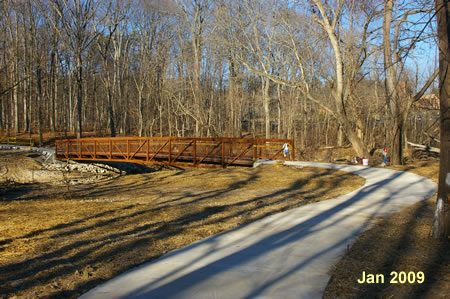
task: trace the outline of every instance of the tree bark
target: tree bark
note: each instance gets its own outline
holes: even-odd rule
[[[281,102],[281,85],[279,84],[277,84],[277,95],[278,99],[277,104],[278,120],[277,127],[277,138],[282,138],[282,119],[281,121],[282,116],[281,109],[282,111]]]
[[[229,117],[227,121],[226,130],[231,137],[237,137],[238,131],[235,124],[237,119],[236,112],[236,107],[237,98],[236,100],[237,93],[236,86],[237,82],[237,78],[235,62],[233,57],[231,53],[228,55],[229,76],[228,99],[229,109],[225,110],[229,113]]]
[[[83,85],[82,70],[83,69],[82,64],[81,54],[80,52],[78,59],[77,66],[78,64],[77,77],[77,104],[76,102],[77,110],[77,138],[82,138],[82,98],[83,88],[82,83]]]
[[[105,84],[106,88],[107,88],[108,106],[108,115],[109,123],[110,135],[111,137],[115,137],[116,136],[115,127],[114,116],[112,100],[112,92],[111,88],[109,84]]]
[[[143,97],[143,85],[141,88],[137,87],[138,97],[138,134],[141,138],[143,136],[144,130],[144,107],[143,102],[144,104]]]
[[[262,81],[263,101],[265,117],[265,138],[270,138],[271,134],[270,117],[270,97],[269,95],[270,79],[263,76]]]
[[[15,80],[14,84],[20,80],[19,77],[19,27],[19,23],[17,14],[16,13],[15,18],[16,27],[15,30],[16,34],[15,39],[15,45],[16,51],[14,65],[14,69],[13,73],[14,73]],[[14,120],[15,134],[16,136],[19,132],[19,98],[18,100],[19,85],[16,85],[13,90],[14,96]]]
[[[73,114],[73,102],[72,77],[72,71],[70,67],[70,63],[69,61],[68,73],[69,71],[68,78],[68,92],[69,112],[69,131],[72,132],[74,131]]]
[[[438,24],[439,50],[439,81],[440,103],[440,129],[441,133],[440,144],[440,161],[439,184],[437,198],[437,203],[433,222],[432,237],[446,240],[450,234],[450,204],[449,200],[450,186],[450,130],[450,77],[449,73],[450,69],[450,48],[449,44],[450,40],[450,4],[448,0],[436,0],[437,20]]]
[[[401,165],[403,160],[403,144],[404,124],[404,120],[399,117],[395,117],[393,120],[393,125],[391,139],[391,161],[392,165]]]
[[[39,146],[42,146],[43,144],[42,122],[42,114],[41,116],[42,110],[42,103],[41,105],[42,99],[42,97],[41,70],[39,66],[36,72],[37,78],[37,98],[36,102],[38,110],[37,112],[38,116],[38,126],[39,142]]]
[[[383,29],[383,48],[384,58],[385,84],[387,105],[391,113],[392,121],[391,144],[391,163],[394,165],[400,165],[402,162],[402,144],[404,121],[401,116],[400,108],[398,105],[398,96],[395,83],[397,70],[396,65],[397,61],[392,61],[391,36],[391,29],[393,5],[393,0],[386,0],[384,6]]]

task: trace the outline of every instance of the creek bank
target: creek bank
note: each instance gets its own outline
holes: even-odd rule
[[[11,145],[0,145],[0,183],[10,185],[16,183],[20,184],[41,183],[56,185],[70,185],[87,184],[111,179],[119,176],[128,174],[153,172],[159,169],[158,167],[150,167],[143,165],[139,165],[128,163],[89,163],[77,162],[69,160],[65,161],[56,160],[54,157],[54,150],[50,149]]]

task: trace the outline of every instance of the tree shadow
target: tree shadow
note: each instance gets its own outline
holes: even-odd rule
[[[202,260],[206,259],[208,255],[216,254],[218,250],[225,250],[228,248],[218,248],[214,244],[220,241],[221,236],[212,237],[162,258],[157,261],[163,264],[165,259],[170,259],[177,255],[182,255],[196,247],[202,246],[206,243],[212,243],[212,248],[186,264],[177,268],[160,278],[133,290],[129,293],[124,294],[124,297],[143,298],[154,298],[167,295],[169,296],[186,295],[185,292],[201,284],[212,281],[221,274],[249,263],[284,247],[289,247],[322,231],[326,228],[333,227],[344,221],[348,218],[348,214],[338,214],[346,208],[363,200],[370,195],[372,188],[378,188],[385,185],[395,178],[401,176],[401,173],[396,173],[393,177],[380,182],[374,186],[364,187],[355,194],[337,205],[320,212],[289,228],[268,236],[242,249],[224,256],[184,275],[177,275],[188,267]],[[334,243],[322,249],[318,248],[316,252],[309,256],[303,258],[299,257],[297,263],[288,267],[287,271],[283,270],[281,274],[261,281],[255,285],[252,291],[247,295],[241,294],[241,298],[253,298],[262,295],[265,291],[284,279],[297,273],[314,261],[347,244],[360,233],[367,228],[371,221],[369,216],[364,222],[346,232],[344,236]],[[378,203],[381,208],[389,202],[389,198]],[[355,213],[361,212],[371,207],[362,206]],[[372,216],[376,214],[376,210],[372,212]],[[335,217],[331,223],[329,219]],[[268,228],[263,226],[261,230]],[[323,225],[323,222],[330,222]],[[176,277],[171,280],[171,276]]]
[[[283,216],[275,213],[311,202],[316,194],[310,190],[300,190],[305,183],[316,175],[294,182],[291,186],[270,193],[231,203],[220,201],[220,197],[239,189],[257,179],[259,174],[256,172],[246,178],[233,183],[220,190],[211,190],[196,194],[188,194],[160,204],[156,207],[143,209],[135,205],[129,205],[118,217],[113,210],[105,214],[101,213],[62,225],[24,235],[23,237],[38,237],[44,233],[50,233],[50,239],[61,243],[61,248],[14,263],[0,266],[0,293],[7,295],[14,294],[18,290],[7,285],[8,281],[21,281],[20,290],[27,290],[39,285],[47,284],[61,277],[73,275],[75,270],[83,267],[113,262],[127,257],[127,251],[134,252],[147,251],[156,240],[166,240],[190,230],[194,231],[205,225],[214,225],[234,218],[247,217],[240,224],[248,223],[262,218],[263,224],[258,226],[258,230],[271,230],[274,222],[284,221]],[[351,213],[361,213],[372,208],[366,204],[358,205],[368,199],[373,189],[382,187],[403,174],[396,173],[374,186],[366,186],[351,194],[346,198],[338,199],[335,206],[317,211],[306,219],[294,220],[292,225],[243,248],[208,264],[186,275],[165,283],[162,278],[133,291],[127,295],[149,297],[170,290],[176,295],[217,276],[228,269],[234,269],[240,266],[300,241],[308,239],[325,229],[345,222],[349,215],[342,212],[348,207],[355,206]],[[276,277],[267,280],[247,296],[251,297],[257,296],[289,276],[294,275],[312,263],[348,244],[352,239],[369,225],[371,221],[368,217],[356,227],[349,229],[347,235],[312,255],[291,265],[288,270]],[[224,246],[220,235],[193,244],[186,248],[173,252],[161,259],[164,260],[175,255],[182,255],[190,249],[207,245],[208,250],[191,261],[192,265],[214,256],[219,251],[236,247],[238,243],[246,240],[250,236],[245,236]],[[102,282],[101,278],[94,277],[90,279],[78,281],[72,288],[54,292],[53,297],[75,297]],[[155,213],[174,205],[183,210],[179,216],[168,221],[156,221],[140,224],[139,220],[152,218]],[[143,259],[131,260],[115,268],[113,276],[151,259],[159,257],[150,253]],[[97,236],[83,237],[72,242],[66,243],[72,236],[83,236],[84,233],[98,230],[102,232]],[[198,209],[194,208],[197,204],[210,199],[215,199],[217,205]],[[183,266],[165,274],[164,279],[170,279],[187,269]],[[183,280],[188,280],[193,277],[197,278],[195,282],[178,290],[173,289]],[[104,192],[118,192],[125,186],[118,186],[107,189],[102,189],[92,196],[96,196]],[[323,188],[320,194],[331,192],[340,182],[339,180]],[[388,198],[376,204],[377,209],[371,212],[372,216],[389,202]],[[215,268],[214,274],[207,277],[202,276],[209,268]],[[131,188],[146,188],[146,183],[132,185]],[[303,197],[303,201],[292,204],[292,198]],[[275,207],[270,212],[263,209],[267,204]],[[330,174],[333,170],[328,170],[315,176]],[[87,222],[95,218],[100,219],[94,224]],[[263,217],[274,214],[270,221]],[[168,251],[176,248],[172,245],[168,245]],[[114,227],[117,223],[121,225],[121,230]],[[227,214],[221,213],[228,210],[234,211]],[[399,190],[389,195],[393,197]],[[254,236],[258,235],[258,231],[254,231]]]
[[[297,189],[304,183],[299,180],[289,187],[267,195],[236,203],[224,203],[214,207],[206,207],[201,211],[194,210],[190,212],[189,207],[205,200],[217,198],[244,186],[258,178],[258,170],[242,181],[234,182],[224,189],[204,192],[200,194],[192,194],[182,206],[186,206],[186,211],[179,217],[167,222],[155,222],[150,224],[140,225],[136,221],[138,216],[142,218],[151,217],[156,212],[173,203],[164,203],[164,206],[149,209],[137,210],[135,205],[124,206],[120,217],[115,215],[116,210],[113,209],[67,223],[57,225],[53,227],[32,232],[17,238],[4,240],[2,245],[8,244],[17,239],[38,238],[45,236],[57,242],[61,242],[62,246],[58,249],[14,263],[10,263],[0,267],[1,278],[0,289],[2,294],[8,295],[16,293],[17,288],[8,286],[8,282],[15,281],[20,281],[20,290],[25,290],[35,286],[50,283],[59,277],[73,273],[75,269],[83,266],[101,263],[122,254],[130,248],[146,248],[148,243],[156,239],[166,239],[190,229],[195,229],[204,225],[204,223],[213,225],[222,221],[246,214],[253,214],[264,207],[245,206],[250,204],[275,197],[281,197],[277,200],[270,203],[274,205],[286,202],[294,195],[303,195]],[[86,232],[101,229],[105,234],[97,237],[79,240],[66,244],[67,237],[78,236]],[[93,286],[92,280],[81,284],[71,291],[65,290],[59,295],[72,294],[73,297]],[[212,219],[210,216],[235,207],[241,207],[236,212]],[[107,232],[109,227],[117,222],[125,223],[123,230]],[[137,264],[129,262],[117,271],[122,272]],[[253,221],[268,215],[262,214],[258,216],[250,217],[247,221]],[[282,206],[277,210],[271,211],[270,214],[287,209],[289,206]],[[107,245],[114,245],[113,249],[101,252]],[[133,240],[124,242],[121,240],[133,235]],[[100,220],[93,224],[88,221],[96,219]],[[114,187],[110,192],[119,192]],[[330,185],[323,193],[332,188]],[[305,196],[309,196],[309,192],[304,192]],[[313,176],[304,180],[309,181]],[[70,252],[77,252],[74,254],[67,254]]]
[[[19,200],[24,196],[28,194],[34,190],[38,189],[38,185],[33,183],[17,183],[11,181],[7,182],[1,183],[0,188],[0,201],[3,202],[9,202]]]
[[[80,230],[74,230],[67,232],[57,232],[63,230],[70,227],[81,224],[88,221],[93,220],[97,218],[101,218],[106,216],[115,214],[119,209],[114,209],[105,211],[83,218],[73,221],[66,223],[62,223],[52,227],[46,229],[42,229],[34,231],[18,237],[6,239],[0,241],[0,246],[8,244],[15,240],[32,238],[44,233],[53,232],[55,234],[49,237],[63,236],[81,232]],[[134,207],[134,205],[128,205],[120,208],[121,211],[130,209]]]
[[[361,298],[389,298],[394,296],[398,298],[424,298],[445,297],[449,287],[436,287],[449,273],[448,267],[450,259],[450,240],[438,240],[430,239],[428,235],[424,236],[423,227],[431,228],[434,205],[430,199],[418,203],[409,209],[391,217],[385,218],[363,236],[358,238],[346,257],[337,265],[326,291],[324,298],[334,298],[338,295],[346,297]],[[372,274],[381,274],[385,278],[383,282],[371,284],[366,283],[358,284],[356,279],[360,279],[363,271]],[[414,274],[413,281],[399,282],[398,276],[395,281],[393,272],[398,273],[402,272]],[[424,272],[425,278],[423,283],[416,282],[418,272]]]
[[[64,266],[70,264],[89,264],[94,261],[83,262],[89,254],[95,253],[106,245],[114,243],[126,236],[133,235],[138,238],[136,245],[142,244],[149,240],[162,238],[182,232],[182,229],[172,231],[171,226],[182,226],[191,222],[202,220],[207,217],[211,210],[200,213],[196,212],[185,214],[181,217],[168,222],[158,222],[148,225],[133,224],[131,229],[126,228],[119,232],[112,232],[97,238],[74,242],[57,250],[16,263],[12,263],[0,267],[0,276],[7,277],[7,280],[0,280],[0,289],[2,294],[12,294],[17,290],[6,286],[7,282],[13,280],[21,280],[20,288],[23,290],[32,287],[37,284],[48,283],[59,276],[67,274],[74,271],[73,266]],[[119,221],[127,221],[132,222],[137,216],[151,217],[153,213],[165,207],[139,210],[133,209],[136,205],[121,207],[121,216],[115,216],[117,210],[111,210],[71,222],[62,224],[46,229],[35,231],[13,239],[2,240],[1,245],[6,245],[15,240],[37,237],[44,233],[51,233],[50,238],[63,240],[67,237],[82,234],[87,231],[96,230],[100,228],[107,230],[109,226]],[[258,176],[253,176],[245,180],[232,184],[229,188],[213,192],[205,192],[201,196],[193,195],[194,200],[205,200],[233,190],[244,185]],[[96,260],[100,261],[123,251],[120,245],[117,250],[108,252],[103,256]],[[81,227],[74,227],[96,218],[101,219],[94,224],[88,224]],[[78,249],[78,253],[67,258],[66,253]],[[113,188],[108,188],[107,192],[119,192],[121,187]],[[84,189],[88,192],[93,186]],[[134,245],[128,243],[127,248]],[[39,275],[39,279],[32,278]],[[126,213],[127,208],[131,211]]]

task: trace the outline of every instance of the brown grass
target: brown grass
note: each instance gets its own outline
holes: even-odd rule
[[[378,224],[358,237],[356,241],[341,261],[337,263],[331,272],[332,278],[325,292],[324,298],[450,298],[450,240],[440,241],[430,238],[430,233],[435,205],[435,195],[433,197],[406,208],[390,217],[380,220]],[[390,167],[394,169],[410,171],[428,177],[437,182],[439,170],[439,161],[421,161],[402,166]],[[397,284],[390,283],[391,271],[417,272],[422,271],[426,275],[424,284],[413,283]],[[363,271],[374,274],[383,274],[386,279],[384,284],[358,284],[357,280],[361,277]]]
[[[98,284],[130,268],[153,259],[167,252],[198,240],[233,228],[268,215],[317,201],[329,199],[348,192],[362,185],[365,180],[356,176],[333,170],[307,168],[297,169],[285,167],[264,166],[256,168],[234,168],[211,170],[172,169],[151,173],[122,176],[109,181],[67,188],[48,184],[7,184],[2,187],[0,206],[0,294],[6,297],[17,296],[25,298],[49,297],[58,298],[74,298]]]

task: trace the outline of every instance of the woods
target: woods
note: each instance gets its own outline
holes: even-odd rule
[[[365,1],[349,0],[319,1],[182,0],[164,1],[122,0],[108,1],[54,0],[50,1],[8,0],[0,2],[0,74],[1,128],[9,136],[51,131],[55,137],[74,132],[81,138],[86,131],[98,136],[209,136],[293,138],[299,148],[351,145],[359,156],[367,156],[370,149],[389,147],[393,164],[402,164],[402,151],[409,142],[437,146],[431,137],[439,135],[438,108],[423,97],[437,95],[437,54],[428,52],[436,45],[435,7],[428,1]]]
[[[450,0],[40,0],[0,0],[0,128],[1,150],[0,177],[3,217],[0,294],[7,296],[76,298],[95,286],[134,267],[171,252],[170,257],[191,249],[172,251],[230,229],[240,238],[219,254],[222,234],[212,248],[209,237],[201,247],[211,259],[180,264],[159,283],[148,282],[128,294],[143,295],[152,287],[188,296],[204,286],[208,295],[214,286],[222,286],[226,295],[232,285],[250,287],[236,297],[284,297],[293,287],[305,289],[307,294],[323,294],[323,298],[350,297],[438,297],[448,290],[450,239],[450,146],[449,76]],[[404,273],[405,283],[357,283],[362,272],[388,277],[390,273]],[[417,272],[427,277],[423,283],[415,283]],[[194,167],[221,168],[203,171]],[[257,284],[252,273],[260,275]]]

